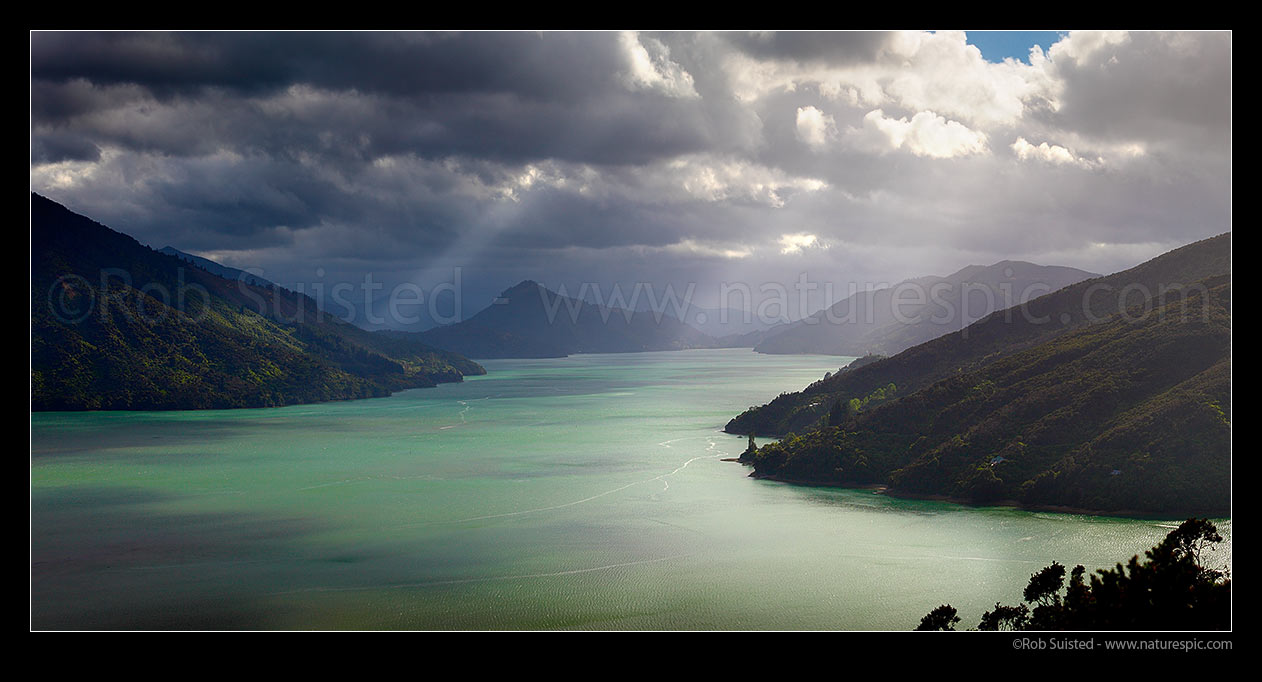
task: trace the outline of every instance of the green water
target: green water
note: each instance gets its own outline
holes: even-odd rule
[[[726,420],[744,408],[806,385],[846,361],[835,357],[757,355],[746,350],[579,356],[556,360],[487,361],[488,376],[379,399],[275,409],[189,412],[33,414],[31,429],[31,609],[34,628],[795,629],[910,629],[935,605],[951,602],[969,627],[997,600],[1016,602],[1030,574],[1051,561],[1105,568],[1153,545],[1169,531],[1170,522],[1040,513],[893,499],[866,491],[797,487],[749,479],[740,464],[719,461],[743,451],[746,439],[719,432]],[[1228,542],[1214,557],[1220,563],[1230,560],[1230,520],[1218,522]]]

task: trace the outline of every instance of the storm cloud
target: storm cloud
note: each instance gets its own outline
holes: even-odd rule
[[[726,281],[791,283],[804,274],[820,282],[886,282],[1012,258],[1110,273],[1182,244],[1231,229],[1231,32],[1071,32],[1020,60],[988,61],[963,32],[799,33],[476,32],[472,33],[33,33],[31,37],[31,189],[156,247],[171,245],[238,267],[261,268],[278,283],[310,282],[316,277],[413,281],[428,288],[462,267],[469,315],[491,294],[526,278],[552,283],[696,283],[703,293]]]

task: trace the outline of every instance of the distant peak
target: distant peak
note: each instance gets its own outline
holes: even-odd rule
[[[1065,266],[1051,265],[1042,265],[1026,261],[1005,259],[989,265],[970,265],[956,272],[946,276],[945,279],[956,280],[975,278],[991,273],[1005,277],[1016,276],[1038,276],[1047,275],[1054,272],[1076,272],[1091,276],[1098,276],[1093,273]]]
[[[529,293],[543,287],[537,281],[529,280],[524,280],[510,288],[503,291],[500,295],[501,298],[508,298],[515,294]]]

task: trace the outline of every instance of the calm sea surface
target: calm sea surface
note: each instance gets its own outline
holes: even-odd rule
[[[31,609],[34,628],[699,629],[911,629],[936,605],[951,602],[970,628],[994,602],[1017,603],[1030,574],[1054,560],[1091,569],[1111,566],[1157,543],[1173,525],[1168,521],[1066,515],[893,499],[867,491],[798,487],[749,479],[746,467],[719,459],[738,455],[747,443],[719,431],[739,411],[816,380],[848,359],[822,356],[768,356],[742,350],[574,356],[566,359],[485,361],[489,375],[381,399],[260,410],[33,414],[31,428]],[[1231,520],[1217,520],[1228,545],[1212,556],[1218,564],[1230,561]]]

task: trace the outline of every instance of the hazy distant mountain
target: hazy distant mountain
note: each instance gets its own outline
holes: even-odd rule
[[[35,410],[159,409],[258,407],[386,395],[393,391],[462,380],[463,375],[485,373],[479,365],[463,357],[422,344],[413,336],[389,336],[360,329],[319,311],[312,299],[294,292],[226,279],[176,256],[160,253],[34,193],[31,199],[32,278],[31,407]]]
[[[622,297],[611,297],[604,290],[588,288],[580,298],[590,304],[621,308],[643,312],[652,312],[656,304],[657,309],[714,338],[746,336],[752,339],[751,333],[767,330],[790,321],[788,318],[777,320],[763,320],[753,312],[731,307],[717,308],[703,307],[684,300],[682,296],[672,300],[662,292],[646,287],[637,292],[633,289],[631,294],[622,293]]]
[[[737,416],[725,428],[731,433],[797,434],[745,456],[759,476],[823,484],[882,483],[896,493],[949,496],[977,502],[1002,501],[1120,511],[1224,513],[1230,512],[1231,434],[1231,233],[1175,250],[1127,271],[1073,285],[1029,302],[1027,315],[998,312],[958,333],[948,334],[890,357],[839,373]]]
[[[212,260],[181,251],[171,246],[167,246],[157,251],[161,253],[171,255],[201,268],[220,277],[234,281],[241,281],[256,286],[267,288],[275,286],[271,281],[236,268],[229,267]]]
[[[529,279],[505,291],[497,300],[468,320],[423,332],[420,336],[425,343],[477,358],[540,357],[558,357],[576,353],[614,353],[715,347],[715,340],[669,315],[656,316],[652,313],[597,305],[558,294]]]
[[[945,277],[928,276],[906,281],[885,289],[858,292],[822,311],[792,324],[773,328],[755,348],[756,352],[781,354],[804,353],[855,355],[874,353],[890,355],[953,331],[957,331],[988,314],[1098,275],[1069,267],[1042,266],[1020,261],[1002,261],[989,266],[969,266]]]
[[[697,329],[713,337],[744,336],[759,332],[764,332],[780,324],[785,324],[789,320],[762,320],[755,314],[735,308],[708,308],[689,304],[684,310],[683,321]]]

